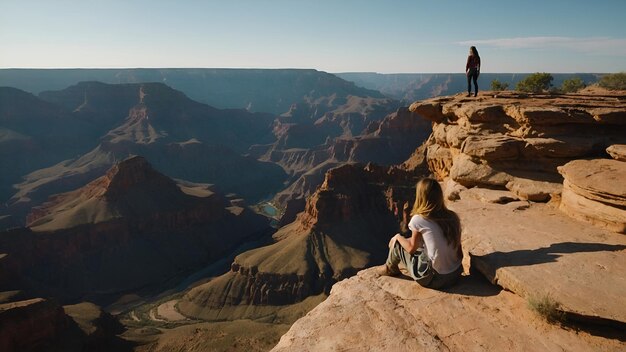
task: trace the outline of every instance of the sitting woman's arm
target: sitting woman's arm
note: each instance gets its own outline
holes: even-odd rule
[[[410,238],[406,238],[400,234],[397,234],[393,237],[391,242],[397,241],[405,250],[411,254],[413,254],[418,248],[422,246],[423,242],[422,236],[420,232],[416,230],[411,230],[412,234]],[[390,246],[394,245],[396,243],[390,243]]]

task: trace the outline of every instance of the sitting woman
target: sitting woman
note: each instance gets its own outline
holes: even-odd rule
[[[388,258],[382,274],[393,276],[401,274],[397,265],[401,262],[405,265],[410,276],[423,286],[437,289],[450,286],[457,282],[463,272],[462,261],[461,235],[460,220],[456,213],[446,208],[441,187],[435,179],[425,178],[416,183],[416,199],[411,213],[412,217],[408,225],[411,232],[411,238],[406,238],[397,233],[390,241]]]

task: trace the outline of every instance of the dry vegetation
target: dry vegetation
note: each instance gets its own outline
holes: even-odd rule
[[[551,323],[556,323],[560,324],[566,322],[566,313],[560,310],[560,303],[555,300],[550,294],[545,294],[543,295],[531,296],[527,299],[528,307],[546,320]]]

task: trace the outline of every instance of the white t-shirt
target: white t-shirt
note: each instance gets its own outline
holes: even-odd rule
[[[434,221],[426,219],[419,215],[413,215],[408,226],[410,230],[416,230],[422,234],[425,250],[432,263],[434,269],[440,274],[448,274],[458,269],[461,264],[461,259],[457,257],[457,249],[448,244],[443,234],[441,227]]]

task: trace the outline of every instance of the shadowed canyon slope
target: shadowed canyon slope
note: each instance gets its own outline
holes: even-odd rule
[[[73,192],[56,195],[41,206],[34,208],[28,217],[30,228],[3,232],[1,239],[3,276],[0,284],[3,290],[23,290],[32,295],[48,295],[69,301],[87,298],[98,301],[107,302],[130,290],[136,290],[152,285],[156,288],[164,284],[167,280],[188,270],[218,259],[246,240],[260,236],[270,230],[266,219],[239,205],[234,205],[207,185],[184,182],[177,183],[156,171],[142,157],[133,157],[115,165],[103,176]]]
[[[290,185],[274,197],[274,203],[285,210],[281,223],[285,224],[293,221],[296,214],[304,209],[305,201],[323,181],[325,173],[330,169],[348,163],[366,163],[371,162],[380,165],[393,165],[404,161],[427,137],[431,133],[430,123],[409,112],[406,108],[400,108],[378,121],[371,121],[366,129],[357,136],[341,136],[316,147],[308,149],[297,148],[283,149],[272,147],[261,159],[276,162],[291,173],[291,179],[295,180]]]
[[[84,185],[112,166],[117,161],[122,160],[130,155],[142,155],[168,176],[200,182],[217,184],[225,193],[237,193],[251,200],[262,198],[280,188],[286,176],[280,167],[241,155],[251,144],[267,142],[274,139],[270,129],[274,115],[248,112],[241,110],[222,110],[192,101],[183,94],[160,83],[149,84],[109,85],[96,82],[85,82],[63,91],[44,94],[47,98],[72,110],[72,116],[96,126],[101,134],[100,143],[93,150],[83,149],[85,154],[30,173],[16,187],[17,191],[9,203],[11,212],[21,215],[54,193],[65,192]]]
[[[262,98],[268,94],[280,98],[278,107],[263,109],[267,111],[285,113],[280,117],[266,113],[250,113],[240,104],[241,109],[218,109],[191,100],[184,94],[161,83],[107,84],[93,81],[79,83],[62,90],[41,92],[39,104],[47,104],[86,126],[73,128],[87,133],[84,137],[89,143],[74,144],[72,152],[56,158],[45,158],[31,167],[14,170],[3,184],[5,201],[10,195],[9,209],[3,212],[2,224],[5,228],[23,223],[23,217],[30,207],[37,205],[54,193],[65,192],[85,184],[120,160],[130,155],[142,155],[169,176],[197,182],[214,183],[225,192],[238,194],[252,203],[268,197],[297,180],[303,172],[295,173],[292,162],[282,162],[299,148],[319,156],[315,161],[305,160],[294,167],[300,170],[316,167],[331,157],[324,152],[336,138],[351,138],[370,133],[371,124],[379,121],[397,108],[397,101],[383,98],[380,93],[360,88],[329,74],[312,70],[215,70],[202,73],[172,70],[172,76],[188,75],[190,80],[199,79],[210,85],[221,84],[205,93],[201,86],[193,84],[187,86],[187,95],[206,94],[213,97],[219,91],[232,97],[241,92],[249,99],[268,100]],[[1,74],[31,75],[45,82],[48,76],[71,81],[74,77],[97,78],[99,74],[111,74],[106,70],[77,71],[3,70]],[[164,71],[148,70],[135,77],[132,70],[123,70],[132,82],[145,80],[153,74],[169,74]],[[16,134],[7,126],[8,151],[20,149],[18,138],[8,138]],[[396,147],[392,154],[403,159],[412,146]],[[291,87],[290,94],[284,93],[285,87]],[[25,110],[18,106],[10,108],[17,111]]]
[[[86,302],[72,305],[60,306],[55,300],[38,298],[15,300],[20,299],[19,294],[13,296],[2,293],[0,298],[0,348],[6,352],[37,351],[59,351],[76,352],[88,350],[93,351],[110,351],[129,352],[133,350],[133,344],[117,336],[124,331],[124,327],[110,314],[105,312],[96,305]]]
[[[12,194],[11,184],[18,182],[20,176],[37,169],[75,156],[88,148],[92,148],[96,145],[94,141],[98,136],[98,130],[90,123],[72,114],[70,110],[41,100],[30,94],[10,87],[0,87],[0,163],[3,167],[0,176],[0,199],[5,200]]]

